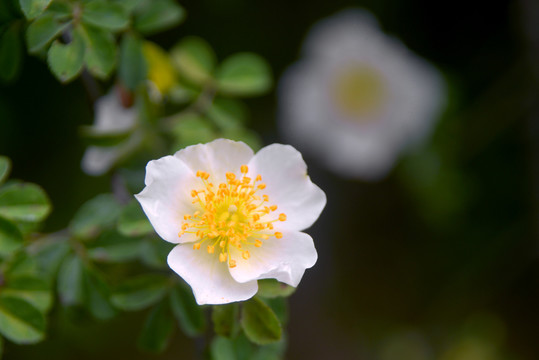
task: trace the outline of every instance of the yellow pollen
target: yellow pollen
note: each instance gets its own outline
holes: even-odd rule
[[[249,170],[247,165],[241,165],[240,170],[240,175],[236,176],[233,172],[225,172],[225,182],[219,183],[213,182],[209,173],[200,170],[196,172],[196,176],[199,180],[199,186],[191,190],[192,202],[197,210],[191,214],[184,214],[180,225],[181,230],[178,236],[188,233],[195,235],[197,241],[193,245],[193,249],[198,250],[204,244],[208,254],[213,254],[217,251],[220,262],[228,262],[228,266],[232,268],[236,266],[236,260],[231,257],[235,248],[240,252],[243,259],[248,260],[253,249],[262,247],[263,243],[271,237],[282,238],[282,233],[273,231],[275,222],[287,220],[286,214],[271,215],[272,211],[277,210],[277,205],[271,204],[269,196],[258,192],[266,188],[266,183],[259,183],[262,179],[261,175],[246,176]]]

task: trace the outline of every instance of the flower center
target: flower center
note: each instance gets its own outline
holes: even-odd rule
[[[339,109],[346,115],[355,117],[358,122],[365,122],[369,120],[367,116],[379,110],[386,96],[386,90],[382,75],[373,67],[366,65],[356,65],[344,69],[338,73],[333,84],[333,92],[334,100]]]
[[[262,181],[262,177],[258,174],[254,180],[246,176],[248,169],[247,165],[242,165],[240,169],[242,175],[240,179],[230,172],[226,173],[226,183],[220,183],[217,187],[209,181],[210,175],[202,171],[197,171],[196,176],[202,180],[203,188],[192,190],[193,204],[198,204],[200,209],[191,214],[186,214],[179,234],[180,238],[184,233],[196,234],[197,239],[192,248],[198,251],[204,242],[206,250],[210,254],[219,253],[219,262],[227,262],[231,268],[236,267],[236,261],[231,258],[231,249],[235,248],[239,250],[245,260],[249,259],[250,254],[247,248],[250,246],[261,247],[263,242],[273,237],[280,238],[284,235],[280,232],[274,230],[273,222],[286,220],[286,216],[283,212],[276,217],[269,215],[277,210],[277,205],[269,205],[269,195],[257,195],[258,191],[265,189],[266,185]]]

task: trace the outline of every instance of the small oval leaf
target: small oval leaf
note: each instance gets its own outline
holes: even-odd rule
[[[111,297],[111,301],[117,308],[128,311],[134,311],[143,309],[159,301],[164,296],[168,289],[169,281],[167,276],[156,274],[147,274],[129,279],[124,282],[115,289]]]
[[[262,345],[280,341],[282,331],[280,322],[270,307],[261,300],[255,297],[248,301],[243,303],[241,319],[241,325],[248,339],[257,344]]]
[[[8,296],[0,295],[0,333],[10,340],[18,344],[32,344],[38,342],[44,338],[45,332],[45,319],[43,314],[39,310],[29,303],[21,299]]]
[[[270,67],[262,57],[252,53],[239,53],[226,58],[218,69],[216,75],[217,86],[219,91],[225,94],[237,96],[254,96],[262,94],[268,91],[272,85],[272,80]]]
[[[0,190],[0,215],[15,222],[30,222],[34,223],[44,220],[51,210],[51,206],[48,197],[41,187],[37,185],[29,183],[17,183],[5,186]]]

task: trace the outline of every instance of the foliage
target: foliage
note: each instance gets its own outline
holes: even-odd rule
[[[223,137],[244,141],[255,149],[261,145],[257,134],[247,129],[248,111],[241,98],[262,95],[272,87],[272,76],[268,64],[258,55],[244,52],[232,55],[220,61],[210,45],[201,38],[190,36],[182,38],[168,52],[144,37],[178,26],[186,17],[186,10],[173,0],[10,0],[0,7],[0,82],[15,82],[21,71],[25,52],[46,61],[51,72],[62,84],[77,81],[82,77],[107,85],[112,83],[112,91],[118,92],[123,110],[133,109],[136,114],[133,125],[121,130],[102,127],[99,123],[79,129],[82,139],[92,148],[115,154],[113,162],[106,164],[106,172],[121,181],[123,189],[89,199],[75,214],[65,229],[49,234],[41,232],[42,225],[52,209],[48,196],[39,185],[8,179],[12,164],[8,158],[0,156],[0,335],[0,357],[6,339],[17,344],[32,344],[46,339],[48,318],[52,309],[59,306],[79,310],[99,320],[109,320],[122,312],[147,311],[147,317],[141,327],[138,345],[143,350],[159,352],[165,349],[173,332],[178,329],[190,337],[199,337],[211,332],[204,313],[211,311],[216,336],[209,347],[212,358],[275,358],[284,352],[281,323],[271,306],[258,298],[245,303],[212,307],[197,306],[188,286],[166,266],[166,256],[172,247],[159,239],[138,204],[121,194],[138,192],[142,183],[140,176],[144,160],[197,143]],[[261,281],[261,296],[273,298],[292,294],[287,288]],[[254,344],[277,343],[275,347],[258,347]]]

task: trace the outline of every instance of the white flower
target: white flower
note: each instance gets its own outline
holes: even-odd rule
[[[168,255],[168,265],[191,286],[198,304],[220,304],[245,300],[253,296],[258,290],[257,279],[273,278],[293,286],[297,286],[307,268],[313,267],[318,257],[311,236],[300,231],[311,226],[318,217],[326,203],[325,193],[310,181],[302,155],[291,146],[275,144],[263,148],[255,155],[249,146],[241,142],[219,139],[209,143],[190,146],[173,155],[150,161],[146,168],[145,188],[136,197],[157,233],[166,241],[179,244]]]
[[[135,124],[137,113],[135,108],[124,108],[114,87],[108,94],[99,98],[95,104],[95,120],[93,128],[95,133],[104,135],[121,133],[129,131]],[[90,175],[98,176],[107,172],[123,153],[123,148],[120,144],[116,146],[101,147],[95,146],[89,146],[84,154],[81,165],[84,172]]]
[[[307,37],[302,59],[287,70],[280,83],[279,92],[280,109],[279,124],[284,137],[302,150],[311,152],[331,169],[345,176],[374,180],[382,178],[390,171],[401,151],[425,138],[430,132],[435,119],[445,101],[445,87],[440,74],[429,64],[415,55],[397,40],[384,34],[379,28],[377,22],[369,13],[359,10],[347,10],[317,24]]]

